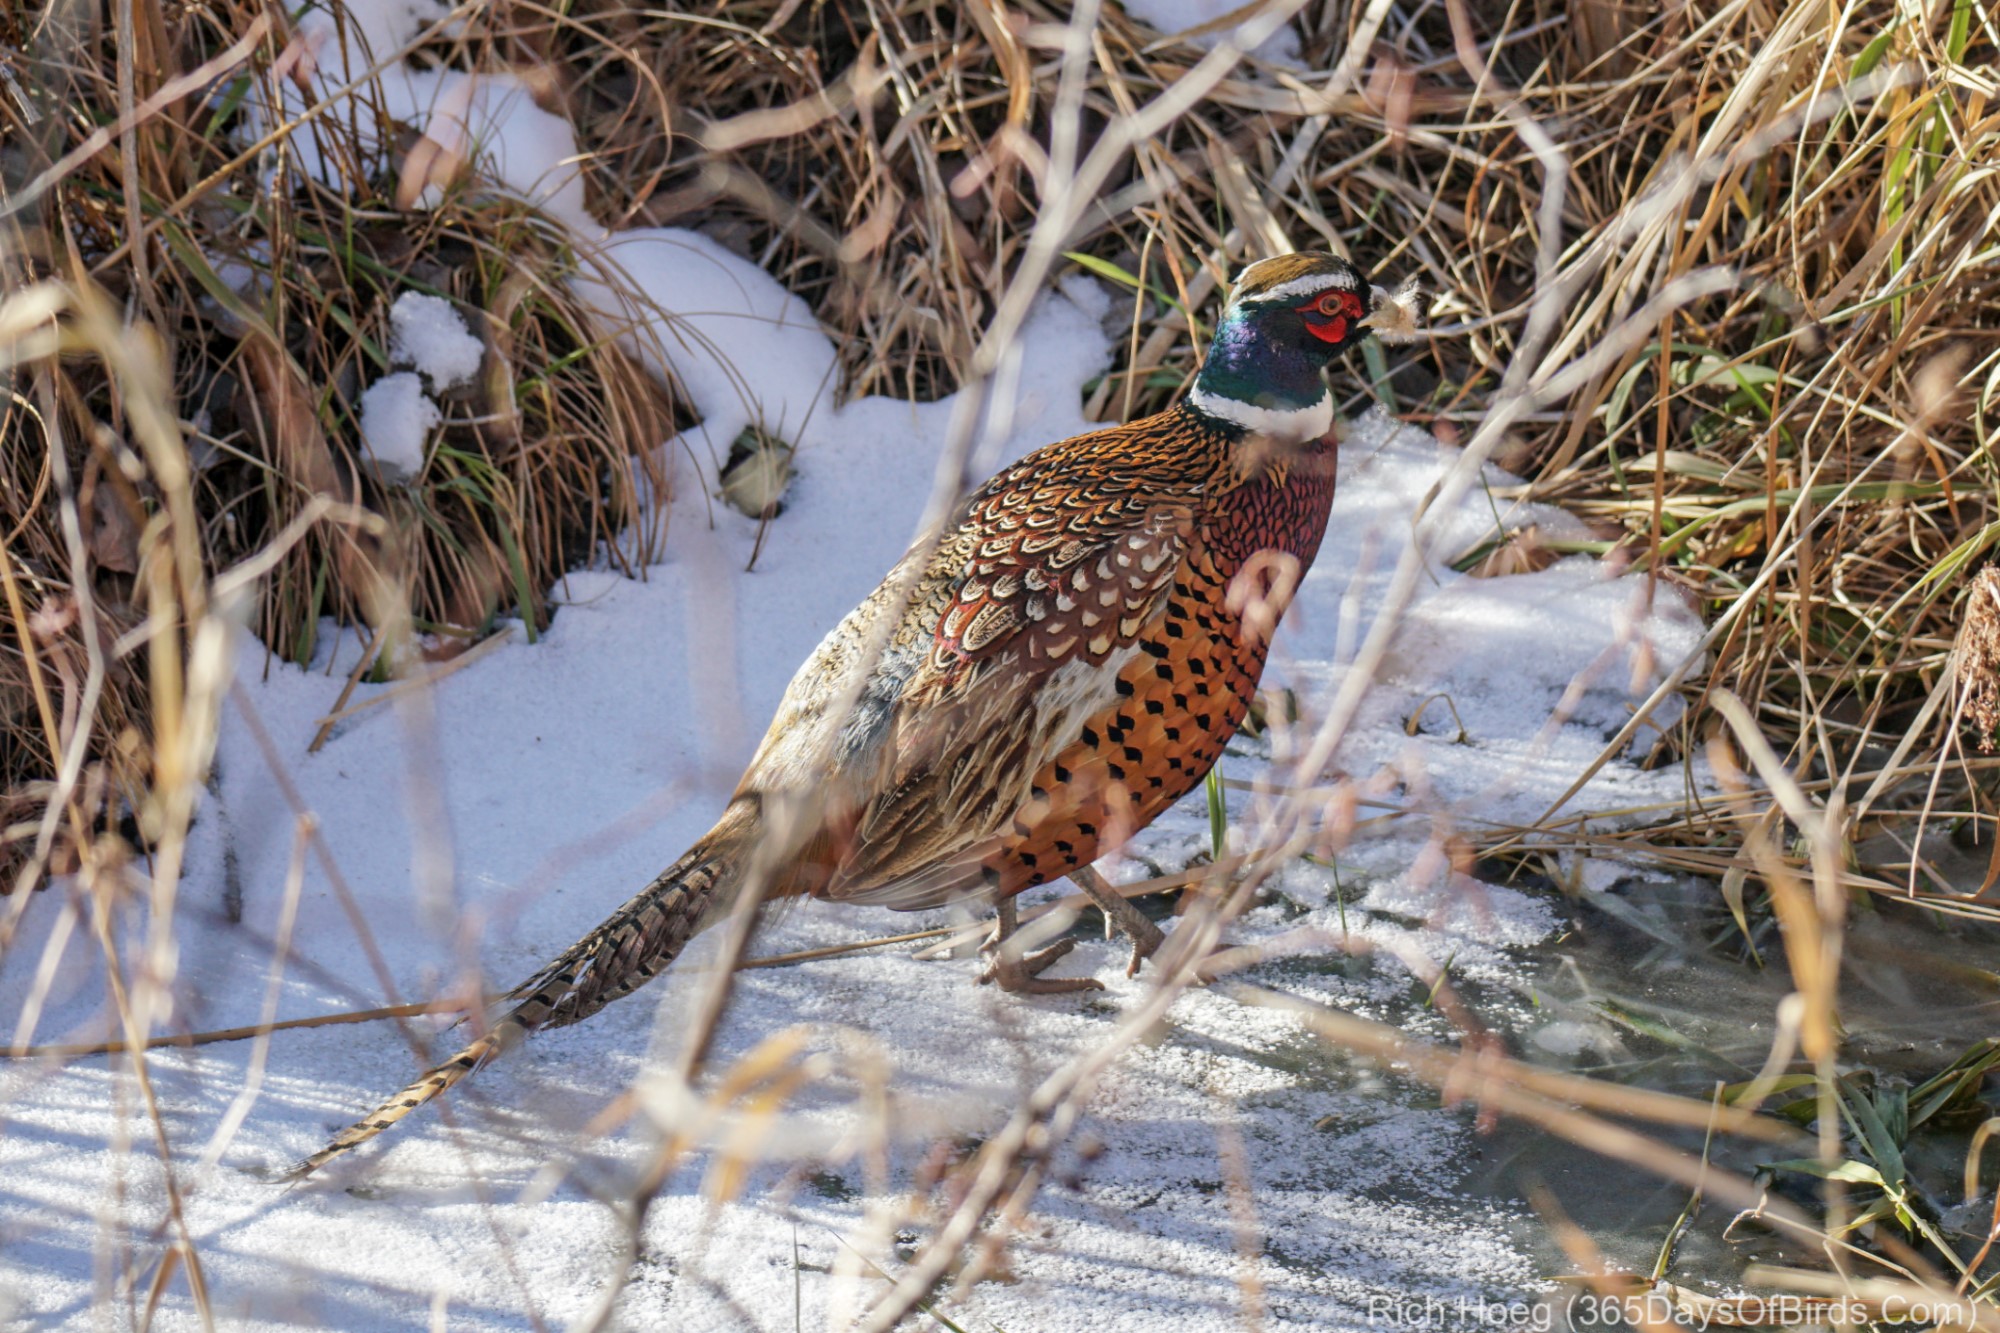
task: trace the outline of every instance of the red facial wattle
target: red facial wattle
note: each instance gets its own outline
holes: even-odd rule
[[[1351,323],[1365,318],[1366,311],[1359,294],[1350,291],[1335,289],[1323,293],[1310,302],[1295,309],[1303,316],[1307,332],[1321,341],[1337,345],[1347,339]]]

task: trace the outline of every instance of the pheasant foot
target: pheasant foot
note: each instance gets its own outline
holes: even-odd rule
[[[1113,925],[1132,942],[1132,954],[1125,973],[1129,977],[1136,975],[1145,959],[1157,951],[1165,941],[1165,934],[1133,904],[1112,886],[1091,866],[1080,866],[1068,876],[1099,908],[1107,918],[1107,935]]]
[[[1019,923],[1014,900],[1008,896],[996,903],[996,920],[993,932],[980,951],[992,955],[989,963],[978,979],[980,984],[994,983],[1010,993],[1053,994],[1104,989],[1102,983],[1092,978],[1059,979],[1043,977],[1039,974],[1069,954],[1075,946],[1075,939],[1062,939],[1033,953],[1023,954],[1009,945]]]

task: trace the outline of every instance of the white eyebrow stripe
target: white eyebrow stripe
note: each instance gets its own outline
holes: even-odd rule
[[[1264,291],[1245,294],[1241,299],[1260,301],[1282,299],[1290,297],[1312,295],[1331,288],[1351,292],[1356,289],[1346,274],[1338,270],[1330,273],[1316,274],[1294,279]]]

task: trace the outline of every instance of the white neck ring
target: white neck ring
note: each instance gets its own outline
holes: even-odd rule
[[[1205,414],[1239,426],[1249,432],[1289,444],[1298,444],[1323,437],[1333,426],[1334,410],[1331,392],[1323,392],[1318,402],[1299,408],[1264,407],[1204,391],[1198,385],[1189,391],[1186,402]]]

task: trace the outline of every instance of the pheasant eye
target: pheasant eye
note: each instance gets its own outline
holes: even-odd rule
[[[1333,316],[1345,313],[1344,304],[1341,293],[1337,291],[1329,291],[1321,296],[1316,304],[1318,312],[1324,315]]]

